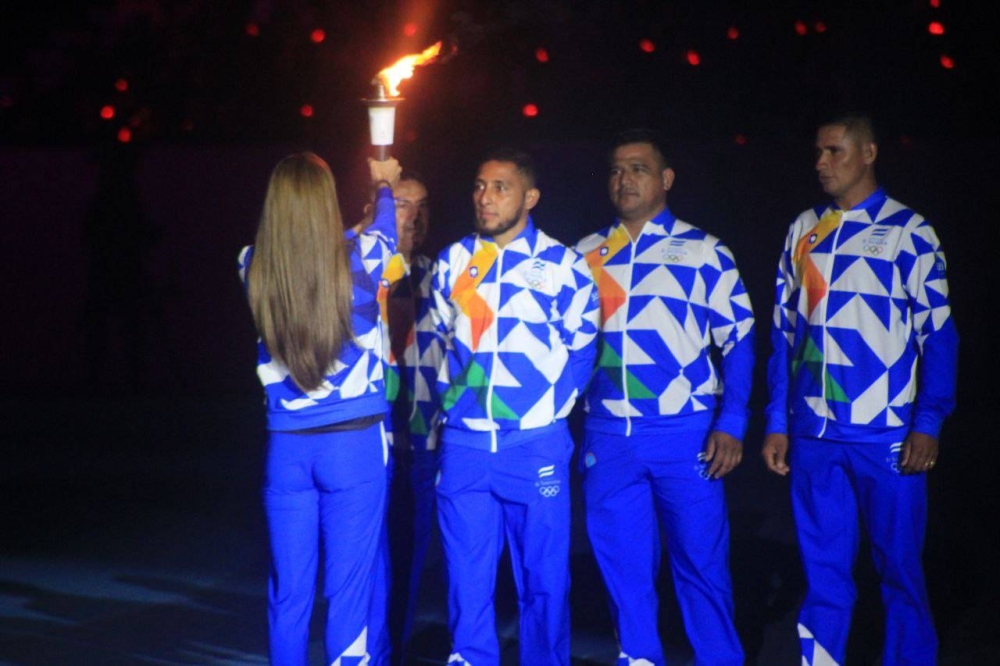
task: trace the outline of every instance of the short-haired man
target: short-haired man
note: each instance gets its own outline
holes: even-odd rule
[[[598,309],[590,270],[581,256],[536,228],[529,213],[539,201],[533,164],[525,153],[500,149],[481,161],[473,192],[477,231],[445,249],[437,259],[433,290],[437,328],[445,354],[438,378],[444,422],[437,492],[439,521],[448,571],[449,627],[454,641],[448,664],[498,665],[500,656],[493,607],[497,563],[506,536],[519,598],[520,622],[520,664],[569,665],[569,466],[573,445],[565,420],[589,378],[595,358]]]
[[[772,336],[773,351],[768,368],[770,392],[763,457],[770,471],[791,477],[792,503],[808,591],[800,611],[798,628],[804,664],[844,663],[855,590],[851,572],[859,544],[859,511],[868,531],[887,616],[883,664],[935,664],[937,645],[921,564],[927,505],[926,473],[937,463],[939,429],[954,405],[957,335],[950,313],[944,258],[935,232],[924,218],[886,195],[876,182],[874,169],[878,148],[870,119],[863,116],[842,116],[820,125],[816,140],[816,168],[821,186],[833,200],[804,212],[791,224],[779,264]]]
[[[619,664],[664,664],[657,628],[656,576],[659,565],[659,523],[663,524],[678,600],[697,663],[742,664],[743,652],[734,626],[731,581],[728,568],[729,532],[722,478],[741,461],[753,362],[753,314],[731,253],[719,239],[675,217],[666,204],[674,179],[660,135],[650,130],[633,130],[617,135],[610,155],[609,194],[619,216],[614,224],[581,240],[576,247],[590,263],[600,295],[601,329],[598,367],[586,395],[585,441],[582,452],[588,535],[609,592],[620,649]],[[721,376],[711,357],[713,346],[721,355]]]
[[[371,666],[381,666],[399,662],[404,652],[414,619],[416,599],[434,518],[434,477],[436,462],[438,408],[430,386],[436,380],[437,368],[427,355],[433,325],[430,321],[432,260],[419,251],[427,236],[430,218],[428,192],[423,177],[414,171],[403,170],[393,196],[395,204],[398,252],[390,259],[379,284],[378,297],[382,318],[388,329],[385,338],[385,378],[393,456],[388,462],[389,492],[387,523],[383,536],[381,563],[370,618]]]

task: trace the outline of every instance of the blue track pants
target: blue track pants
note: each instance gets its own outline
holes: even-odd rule
[[[651,436],[619,436],[587,430],[582,455],[588,536],[610,596],[612,615],[620,645],[619,664],[654,664],[659,666],[665,663],[657,626],[658,600],[655,587],[659,562],[658,516],[666,535],[666,545],[680,609],[697,664],[743,664],[743,653],[734,623],[731,576],[728,568],[729,532],[723,482],[707,479],[707,465],[699,460],[708,433],[702,431]]]
[[[570,663],[569,596],[569,541],[570,514],[569,463],[574,445],[564,424],[556,428],[546,428],[539,438],[494,453],[446,442],[440,456],[440,473],[437,491],[439,521],[449,580],[449,626],[454,642],[448,664],[470,664],[474,666],[498,666],[500,654],[495,626],[494,595],[498,561],[506,537],[513,567],[513,575],[519,598],[520,624],[520,663],[525,665],[566,666]]]
[[[923,577],[921,557],[926,526],[927,490],[925,474],[903,475],[897,470],[901,444],[858,444],[808,438],[793,438],[791,445],[791,484],[793,509],[808,590],[798,618],[804,665],[817,666],[844,663],[852,610],[856,595],[852,572],[859,544],[859,514],[868,530],[874,564],[880,578],[882,597],[887,616],[883,666],[935,664],[938,645]]]
[[[263,499],[270,537],[271,557],[268,603],[270,661],[277,666],[307,664],[309,633],[322,542],[324,594],[329,603],[325,632],[326,662],[338,666],[360,663],[367,655],[367,621],[373,588],[379,537],[383,521],[386,475],[386,441],[381,423],[362,430],[305,435],[271,432],[266,460]]]
[[[405,466],[395,464],[391,456],[387,467],[387,487],[389,491],[386,518],[381,537],[373,598],[369,619],[370,666],[384,666],[401,662],[415,617],[417,598],[425,560],[433,529],[435,502],[434,478],[437,470],[437,451],[415,450],[409,468],[408,489],[393,485],[394,476],[406,471]],[[390,534],[390,515],[394,512],[409,512],[402,522],[413,528],[405,533]],[[401,572],[405,573],[401,580],[396,580]],[[400,653],[393,658],[394,650]],[[398,642],[391,640],[395,636]]]
[[[421,579],[435,523],[435,490],[434,481],[438,467],[438,451],[415,451],[410,473],[410,479],[413,496],[413,550],[409,570],[410,574],[408,582],[405,611],[402,632],[402,643],[404,648],[412,632]]]

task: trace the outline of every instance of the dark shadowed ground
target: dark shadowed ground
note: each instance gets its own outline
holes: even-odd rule
[[[65,663],[82,664],[233,664],[266,662],[265,585],[267,562],[265,535],[257,490],[261,458],[261,418],[254,400],[220,400],[208,407],[199,400],[92,398],[36,404],[10,400],[1,403],[9,452],[1,476],[7,503],[0,560],[0,662],[15,664]],[[736,595],[738,628],[751,664],[798,664],[794,610],[803,592],[784,482],[764,476],[763,466],[752,457],[731,477],[728,487],[732,524],[732,566]],[[962,487],[942,463],[940,477],[932,477],[931,535],[924,556],[942,644],[941,664],[994,664],[1000,652],[1000,634],[996,610],[997,574],[984,537],[978,535],[991,521],[989,516],[955,512],[964,502]],[[572,618],[574,664],[610,664],[617,654],[602,582],[584,537],[578,484],[574,502]],[[441,664],[448,653],[440,553],[435,541],[429,558],[409,664]],[[881,637],[881,607],[870,562],[864,551],[858,565],[860,593],[849,664],[876,664]],[[692,663],[667,575],[662,580],[662,635],[672,664]],[[503,569],[497,597],[498,625],[507,664],[516,663],[516,607],[510,577]],[[315,622],[313,663],[322,663],[320,623]]]

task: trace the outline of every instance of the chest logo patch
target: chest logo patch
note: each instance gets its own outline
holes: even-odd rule
[[[873,229],[868,237],[862,240],[863,252],[871,256],[879,256],[885,251],[887,244],[886,237],[890,230],[886,227],[877,227]]]
[[[540,260],[535,260],[528,269],[524,273],[524,278],[529,287],[533,289],[540,290],[544,289],[547,283],[547,277],[545,267],[545,263]]]
[[[676,239],[672,239],[665,248],[661,249],[661,255],[664,260],[670,263],[678,263],[683,261],[689,253],[685,246],[687,241]]]

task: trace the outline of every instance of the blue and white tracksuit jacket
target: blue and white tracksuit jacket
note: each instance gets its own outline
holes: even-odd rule
[[[536,228],[530,218],[526,229],[502,250],[490,239],[473,234],[446,248],[439,256],[434,279],[434,320],[444,354],[437,380],[445,426],[444,439],[451,437],[456,444],[495,451],[533,437],[532,430],[547,427],[567,417],[589,378],[594,363],[598,310],[592,277],[585,261],[578,254]]]
[[[492,606],[497,564],[506,537],[518,590],[520,615],[520,664],[569,665],[569,462],[573,449],[565,419],[588,380],[595,360],[598,306],[590,271],[580,255],[536,229],[530,218],[524,231],[502,249],[490,239],[473,234],[446,248],[437,259],[434,284],[434,317],[444,358],[438,376],[444,423],[437,489],[438,513],[449,576],[449,626],[454,644],[448,663],[498,666],[500,655]]]
[[[728,569],[728,526],[722,485],[706,478],[706,463],[702,460],[707,434],[716,429],[741,440],[746,432],[753,363],[753,313],[730,250],[717,238],[681,220],[666,209],[645,224],[634,242],[621,221],[581,240],[576,246],[591,266],[600,297],[602,324],[598,365],[586,395],[585,444],[582,455],[589,535],[608,587],[621,651],[619,663],[664,663],[657,631],[655,579],[659,561],[657,515],[666,528],[675,583],[687,631],[699,663],[742,663],[743,654],[733,623],[731,584]],[[710,356],[713,346],[721,352],[721,377]]]
[[[319,389],[305,392],[295,384],[284,365],[272,358],[262,340],[258,342],[258,375],[264,387],[269,437],[263,494],[270,538],[271,556],[268,603],[270,656],[273,663],[306,665],[308,657],[309,626],[321,550],[323,554],[325,594],[329,602],[325,633],[327,663],[339,665],[368,659],[367,629],[385,501],[387,443],[382,423],[355,430],[314,432],[332,425],[386,413],[382,330],[377,299],[378,281],[396,246],[395,214],[391,191],[383,187],[377,194],[375,223],[363,233],[346,232],[353,283],[352,325],[354,340],[346,342]],[[242,249],[239,258],[240,273],[244,283],[253,257],[253,246]]]
[[[438,355],[428,352],[435,337],[430,315],[431,303],[432,259],[424,255],[414,255],[411,264],[399,252],[392,257],[379,282],[378,299],[385,328],[386,394],[389,404],[390,435],[396,455],[410,456],[408,482],[412,494],[393,492],[394,463],[391,458],[387,467],[390,489],[387,510],[405,512],[412,516],[412,532],[404,534],[389,533],[388,518],[384,530],[375,595],[369,622],[369,640],[372,666],[381,666],[392,662],[389,617],[397,617],[397,606],[401,609],[402,625],[400,649],[404,649],[410,633],[416,610],[416,599],[434,521],[434,476],[436,472],[437,424],[439,410],[430,385],[436,381]],[[393,580],[392,572],[405,557],[409,573],[408,577]],[[393,327],[405,322],[409,324],[406,330],[394,331]],[[394,315],[401,306],[403,313]]]
[[[424,255],[414,255],[412,263],[408,265],[400,253],[392,257],[379,285],[378,297],[383,318],[388,330],[390,298],[411,298],[414,304],[414,322],[408,333],[399,358],[393,348],[391,330],[385,335],[386,381],[386,396],[391,405],[397,403],[406,408],[406,415],[394,410],[393,430],[407,428],[411,447],[417,451],[428,451],[437,449],[439,408],[432,385],[437,381],[439,354],[431,351],[435,339],[434,324],[431,317],[433,268],[432,260]],[[394,285],[398,285],[395,292],[391,292]]]
[[[850,569],[858,541],[855,506],[843,506],[846,497],[855,497],[869,530],[886,600],[888,622],[884,663],[933,663],[936,641],[925,592],[920,557],[926,518],[926,483],[924,475],[900,475],[898,463],[903,441],[911,430],[937,437],[945,418],[954,408],[958,338],[949,307],[945,259],[933,228],[926,220],[879,189],[850,211],[824,204],[801,214],[790,227],[778,270],[768,378],[770,393],[765,431],[791,435],[792,502],[810,591],[800,612],[800,634],[806,663],[839,662],[844,658],[854,592]],[[833,541],[832,535],[850,535]]]
[[[272,358],[262,341],[258,341],[257,374],[265,390],[268,429],[274,431],[292,431],[320,427],[382,412],[386,407],[383,357],[384,351],[383,330],[379,317],[377,290],[382,273],[395,249],[396,235],[394,214],[390,188],[381,188],[375,206],[382,207],[373,224],[360,235],[348,229],[345,236],[348,242],[355,245],[350,257],[352,275],[354,280],[354,299],[352,311],[353,342],[345,345],[339,357],[331,366],[324,383],[316,390],[305,392],[297,386],[284,366]],[[240,275],[244,282],[253,254],[253,245],[241,250],[239,258]]]

